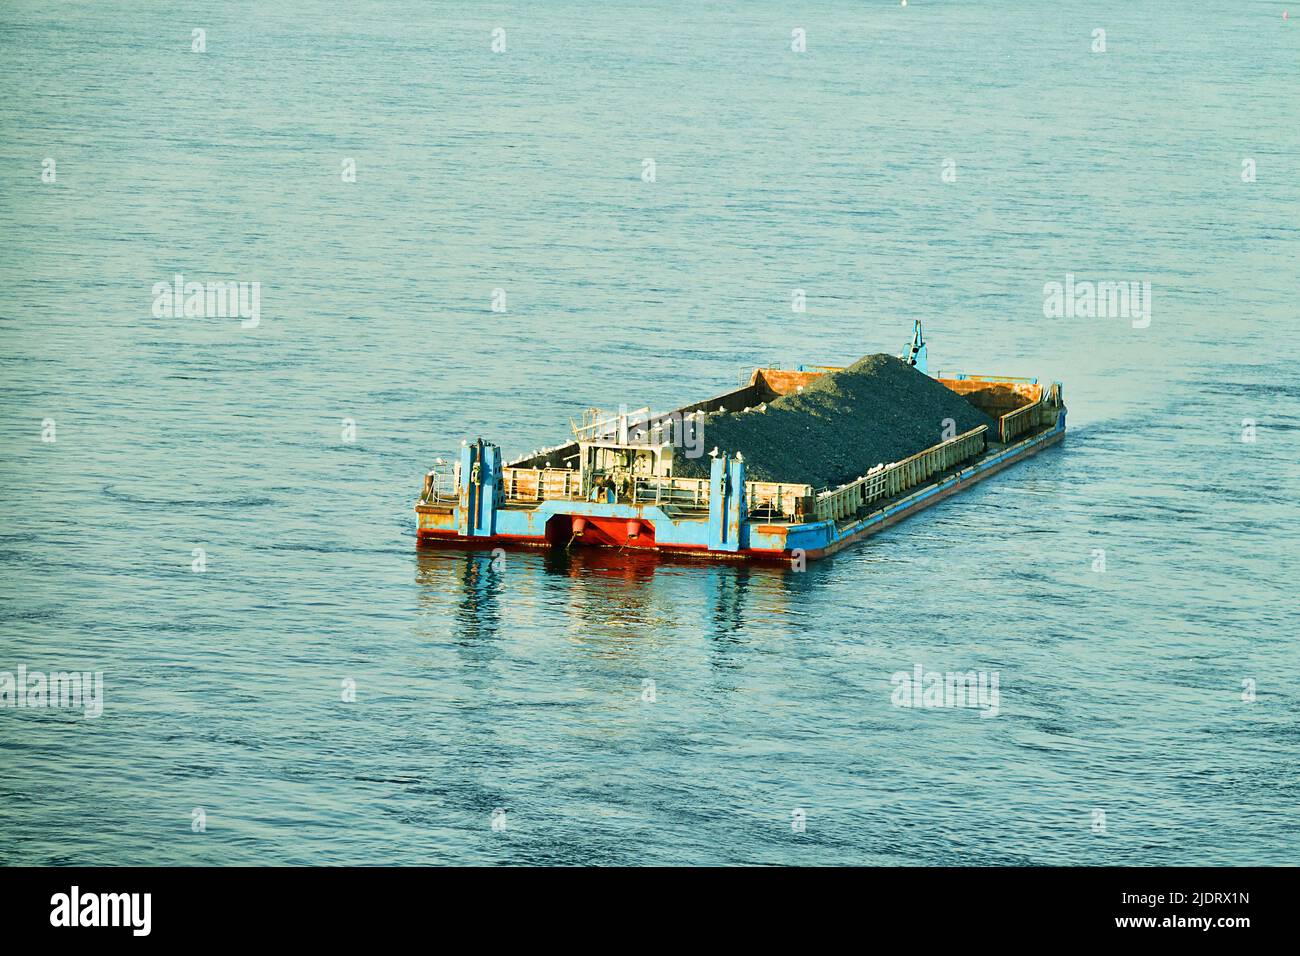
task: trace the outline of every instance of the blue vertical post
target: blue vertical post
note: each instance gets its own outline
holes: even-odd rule
[[[501,490],[502,467],[500,447],[480,440],[461,447],[458,533],[468,537],[486,537],[494,535],[497,503]]]
[[[479,450],[477,443],[473,445],[462,444],[460,451],[457,526],[458,535],[467,536],[472,535],[478,512],[477,505],[478,488],[474,478],[474,466],[477,462]]]
[[[478,513],[477,529],[472,533],[476,536],[491,536],[495,534],[495,523],[498,495],[501,484],[501,455],[499,446],[482,442],[480,446],[479,474],[480,486],[477,505]]]
[[[719,455],[712,458],[710,468],[709,514],[708,527],[708,546],[710,550],[721,550],[724,539],[726,496],[727,487],[725,482],[726,466],[726,455]]]
[[[722,454],[713,458],[711,464],[708,537],[709,550],[733,552],[739,550],[740,526],[740,514],[744,500],[744,462],[730,460],[729,456]]]
[[[727,550],[736,551],[741,547],[742,540],[743,523],[747,517],[747,507],[745,489],[745,479],[746,467],[742,455],[738,454],[729,464],[728,471],[729,492],[727,514],[727,539],[730,545]]]

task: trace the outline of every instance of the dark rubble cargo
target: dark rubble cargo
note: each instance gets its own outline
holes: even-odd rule
[[[860,477],[877,464],[901,461],[952,436],[985,425],[995,434],[997,423],[961,396],[896,357],[881,353],[867,356],[842,371],[821,375],[799,392],[775,398],[763,409],[733,410],[706,415],[703,427],[704,446],[728,453],[743,453],[749,480],[812,484],[816,488],[834,487]],[[674,459],[674,474],[681,477],[709,477],[709,456],[689,460],[679,454]]]

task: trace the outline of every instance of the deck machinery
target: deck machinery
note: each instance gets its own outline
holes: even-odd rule
[[[776,367],[754,369],[739,389],[662,414],[644,408],[608,416],[593,409],[572,425],[573,441],[504,464],[499,446],[480,439],[462,443],[458,462],[440,464],[427,474],[416,508],[419,544],[481,548],[515,545],[633,548],[716,559],[798,562],[828,555],[1063,439],[1066,417],[1061,382],[1044,385],[1033,379],[961,374],[931,376],[996,420],[996,432],[984,425],[936,444],[902,461],[879,465],[857,479],[835,488],[817,488],[804,484],[747,480],[743,455],[713,450],[709,478],[674,477],[673,461],[686,450],[699,454],[704,414],[748,408],[799,389],[836,367],[800,366],[790,371]],[[927,347],[918,321],[901,358],[928,375]]]

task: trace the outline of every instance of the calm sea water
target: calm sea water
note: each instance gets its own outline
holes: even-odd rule
[[[0,709],[0,861],[12,864],[385,863],[1279,864],[1296,862],[1300,708],[1296,538],[1300,467],[1300,105],[1300,11],[1272,2],[1033,4],[1000,1],[440,4],[14,2],[0,8],[0,434],[0,669],[103,671],[104,713]],[[925,321],[933,367],[1062,379],[1071,411],[1067,443],[808,571],[656,563],[607,553],[512,553],[498,572],[485,554],[416,551],[411,503],[433,459],[482,434],[514,454],[559,441],[585,405],[673,405],[731,387],[741,367],[770,361],[836,363],[903,347],[914,316]],[[1118,318],[1043,318],[1043,284],[1078,278],[1150,281],[1155,299],[1149,328]],[[890,675],[915,667],[1000,674],[1000,713],[893,708]],[[180,272],[188,279],[261,282],[261,320],[153,317],[151,286]]]

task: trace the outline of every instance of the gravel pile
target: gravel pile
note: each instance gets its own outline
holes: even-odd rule
[[[704,448],[744,455],[748,480],[808,483],[818,489],[836,486],[854,480],[879,463],[897,462],[942,441],[945,418],[955,420],[956,435],[985,424],[994,432],[996,423],[965,399],[894,356],[882,353],[867,356],[841,372],[823,374],[799,392],[775,398],[764,409],[734,410],[706,415],[703,428]],[[709,477],[710,457],[687,459],[679,451],[674,459],[674,474],[684,477]]]

